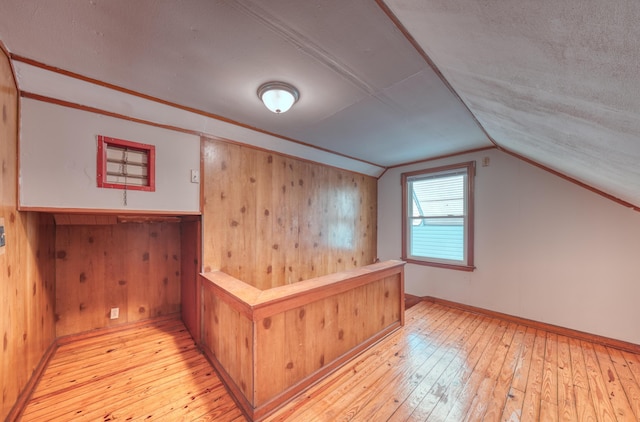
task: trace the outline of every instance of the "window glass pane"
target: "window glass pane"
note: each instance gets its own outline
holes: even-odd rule
[[[449,165],[405,173],[401,174],[403,186],[403,244],[402,257],[408,262],[467,271],[474,271],[473,230],[473,180],[475,173],[475,162],[471,161],[465,163]]]
[[[410,198],[410,215],[408,246],[409,255],[413,257],[431,259],[439,261],[452,261],[460,263],[465,263],[466,234],[465,225],[466,208],[465,201],[467,168],[446,171],[420,174],[408,179],[407,187]]]
[[[464,215],[464,175],[455,175],[451,176],[444,176],[419,180],[411,182],[413,193],[414,203],[413,216],[460,216]]]
[[[424,218],[413,220],[410,236],[411,241],[410,248],[412,256],[425,257],[439,259],[464,261],[464,218]]]

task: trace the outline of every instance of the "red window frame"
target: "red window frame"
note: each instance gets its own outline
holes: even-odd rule
[[[98,135],[97,170],[97,186],[103,188],[125,189],[128,190],[155,191],[155,146],[153,145],[140,143]],[[107,146],[110,145],[145,152],[146,152],[148,160],[147,167],[147,185],[127,185],[120,183],[107,182]]]

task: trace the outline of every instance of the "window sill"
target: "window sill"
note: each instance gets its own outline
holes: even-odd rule
[[[434,262],[405,258],[403,256],[402,260],[408,263],[425,266],[428,266],[453,270],[471,272],[474,271],[476,267],[472,265],[459,265]]]

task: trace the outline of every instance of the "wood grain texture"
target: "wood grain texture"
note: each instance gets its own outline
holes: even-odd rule
[[[267,290],[261,291],[222,272],[205,273],[202,277],[203,323],[203,348],[249,416],[259,419],[336,369],[358,353],[402,325],[404,320],[403,262],[388,261]]]
[[[255,344],[253,331],[254,327],[252,320],[236,310],[219,297],[205,284],[202,291],[203,311],[203,330],[202,343],[204,348],[211,353],[213,359],[220,363],[223,369],[248,403],[253,403],[254,397],[254,350]]]
[[[453,307],[472,312],[482,313],[489,316],[507,320],[518,324],[551,332],[559,335],[581,340],[585,340],[589,342],[630,352],[636,354],[640,354],[640,344],[636,344],[612,338],[546,323],[516,316],[486,309],[464,304],[430,296],[425,296],[420,299]]]
[[[182,322],[175,318],[153,321],[130,328],[126,327],[96,336],[77,339],[61,345],[52,359],[22,416],[21,421],[82,420],[211,420],[224,421],[245,420],[213,369],[201,354]]]
[[[292,309],[257,322],[256,327],[256,390],[255,405],[259,406],[267,402],[278,394],[306,378],[391,325],[400,321],[399,299],[401,295],[397,278],[389,277],[322,300]]]
[[[80,226],[67,225],[56,227],[56,332],[58,337],[135,321],[180,311],[181,251],[180,225],[173,223],[132,223],[127,224]],[[110,320],[109,315],[111,307],[120,307],[119,319]]]
[[[585,421],[637,421],[640,385],[640,355],[532,328],[499,318],[466,311],[437,303],[421,301],[406,312],[406,325],[388,336],[266,418],[268,422],[283,421],[420,421],[469,420],[489,422],[524,420],[524,394],[518,387],[540,388],[528,394],[538,398],[539,402],[526,407],[539,408],[540,420]],[[81,414],[89,420],[127,419],[142,420],[151,415],[154,420],[245,421],[244,417],[217,380],[208,374],[201,355],[197,353],[178,321],[166,318],[162,321],[149,321],[124,330],[115,328],[106,336],[86,336],[61,346],[34,394],[23,421],[82,420]],[[557,397],[549,390],[557,373]],[[71,418],[53,418],[47,415],[62,415],[80,411]],[[545,355],[539,363],[534,363],[540,351]],[[43,406],[47,407],[47,414],[38,413]],[[575,408],[568,402],[574,396]]]
[[[0,379],[1,393],[0,420],[10,419],[15,403],[25,397],[20,395],[31,387],[32,375],[55,339],[54,305],[55,295],[54,224],[52,217],[32,212],[18,212],[17,205],[18,95],[11,67],[3,46],[0,45],[0,216],[4,221],[6,246],[0,249]]]
[[[376,261],[377,211],[377,182],[374,178],[244,146],[203,138],[203,244],[203,265],[206,271],[221,271],[263,290],[370,264]]]
[[[320,421],[348,420],[355,421],[521,421],[525,420],[546,421],[560,420],[567,421],[638,421],[638,388],[640,384],[640,355],[593,343],[572,339],[547,331],[534,329],[503,319],[478,314],[437,303],[422,301],[407,311],[406,325],[265,419],[270,422],[307,420]]]
[[[201,332],[200,315],[201,307],[199,283],[199,276],[201,269],[201,224],[199,218],[184,218],[180,226],[181,264],[181,281],[180,285],[181,311],[182,320],[194,339],[199,343]]]

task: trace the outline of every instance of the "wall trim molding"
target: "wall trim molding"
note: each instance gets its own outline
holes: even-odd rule
[[[18,421],[49,364],[51,360],[60,346],[69,344],[79,340],[96,337],[120,331],[125,331],[138,328],[167,320],[181,320],[179,312],[165,315],[159,316],[121,325],[93,330],[81,333],[57,337],[48,348],[15,403],[7,416],[6,421],[11,422]]]
[[[473,306],[430,296],[425,296],[420,298],[422,301],[426,301],[473,313],[484,315],[489,317],[496,318],[533,328],[547,331],[555,334],[573,338],[578,340],[582,340],[636,354],[640,354],[640,345],[625,341],[594,334],[525,318]]]
[[[241,390],[213,353],[203,343],[199,344],[204,356],[217,372],[230,395],[246,417],[255,422],[261,421],[280,409],[312,387],[342,368],[352,360],[402,327],[401,322],[395,322],[362,343],[350,349],[330,363],[319,369],[271,399],[255,408],[244,396]]]
[[[192,107],[186,106],[149,95],[130,89],[89,77],[26,57],[11,52],[9,56],[11,60],[68,78],[87,83],[158,104],[169,107],[206,118],[281,140],[293,143],[294,144],[345,159],[354,161],[364,165],[376,167],[382,171],[385,167],[379,164],[375,163],[311,144],[294,138],[285,136],[243,123],[223,116],[208,112]],[[184,128],[176,128],[182,131],[194,131]],[[40,94],[34,93],[28,94],[34,96]],[[24,89],[18,89],[22,93]]]
[[[6,420],[8,422],[18,421],[37,386],[45,370],[48,366],[59,346],[59,345],[55,339],[45,352],[39,363],[33,372],[27,383],[8,414]]]
[[[201,140],[211,140],[223,142],[257,150],[273,153],[307,162],[321,165],[355,174],[376,178],[381,177],[370,174],[365,171],[356,170],[341,166],[283,152],[277,149],[269,148],[206,133],[178,126],[155,122],[147,119],[134,117],[91,106],[88,106],[27,91],[19,91],[19,101],[23,98],[55,105],[68,108],[128,121],[138,124],[150,126],[185,134],[199,136]],[[27,210],[44,211],[49,212],[49,208],[27,207],[19,207],[19,210]],[[327,150],[326,152],[333,154],[333,152]],[[344,156],[344,158],[351,159],[350,157]]]

